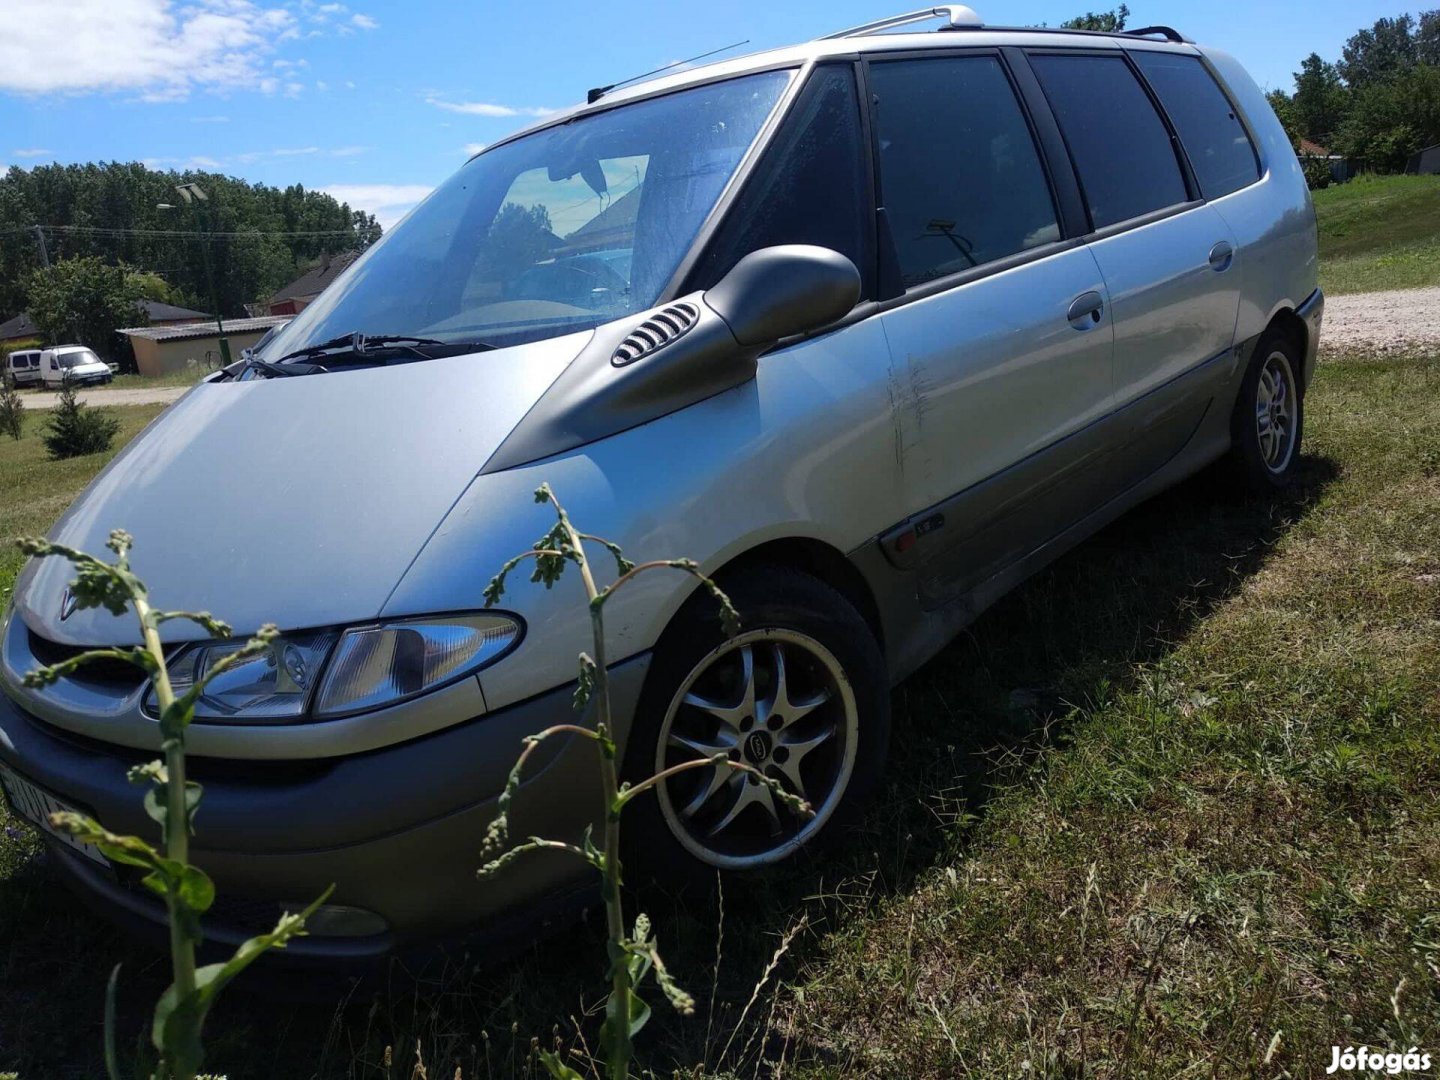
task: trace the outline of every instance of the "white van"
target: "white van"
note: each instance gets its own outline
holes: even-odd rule
[[[77,345],[66,345],[44,350],[40,355],[40,380],[46,388],[57,389],[66,381],[79,385],[109,384],[114,376],[112,370],[88,347]]]
[[[29,386],[39,384],[41,377],[41,350],[21,350],[10,353],[6,367],[10,379],[16,387]]]

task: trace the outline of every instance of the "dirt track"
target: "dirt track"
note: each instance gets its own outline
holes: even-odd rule
[[[111,405],[122,406],[152,404],[168,404],[178,399],[189,387],[123,388],[101,387],[79,391],[78,398],[82,403],[90,405]],[[53,408],[58,400],[58,393],[49,390],[22,394],[25,408],[41,410]]]
[[[1395,351],[1426,346],[1440,346],[1440,287],[1365,293],[1327,297],[1321,336],[1322,347],[1328,351],[1361,348]]]

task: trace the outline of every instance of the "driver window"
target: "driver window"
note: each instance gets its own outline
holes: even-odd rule
[[[781,130],[726,217],[725,224],[691,276],[695,287],[710,288],[744,255],[761,248],[785,244],[811,244],[829,248],[849,257],[862,275],[862,298],[873,295],[873,209],[866,172],[860,110],[852,65],[825,65],[814,72]]]

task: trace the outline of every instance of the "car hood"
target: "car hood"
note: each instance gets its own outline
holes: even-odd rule
[[[592,335],[587,332],[523,346],[401,365],[290,378],[201,383],[165,411],[98,476],[51,531],[52,540],[102,556],[109,531],[122,527],[136,538],[131,562],[157,607],[210,611],[245,634],[272,620],[286,630],[374,618],[422,546],[495,449]],[[126,644],[137,638],[132,617],[116,618],[103,609],[60,614],[72,567],[54,558],[31,561],[16,584],[16,607],[28,626],[49,639],[73,645]],[[166,623],[165,638],[178,641],[202,636],[187,622]],[[478,597],[456,597],[456,608],[480,604]]]
[[[73,378],[81,378],[96,374],[109,373],[109,366],[101,362],[91,362],[64,369],[64,373]]]

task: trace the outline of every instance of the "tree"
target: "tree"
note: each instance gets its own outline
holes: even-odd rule
[[[547,207],[542,204],[527,208],[517,203],[506,202],[489,228],[486,258],[498,273],[522,272],[549,255],[556,241]]]
[[[1417,65],[1385,81],[1373,84],[1355,93],[1348,113],[1335,139],[1335,149],[1357,163],[1379,171],[1401,171],[1411,155],[1426,146],[1440,142],[1440,66]]]
[[[1384,18],[1377,20],[1371,29],[1359,31],[1348,40],[1342,50],[1343,57],[1338,66],[1338,70],[1352,90],[1358,90],[1388,80],[1400,72],[1414,66],[1417,60],[1416,45],[1413,34],[1414,22],[1410,15],[1404,14],[1396,18]]]
[[[208,311],[211,307],[201,243],[212,253],[222,315],[234,316],[323,257],[366,247],[380,238],[381,230],[373,215],[354,209],[327,194],[296,185],[280,188],[213,173],[154,171],[138,163],[111,162],[102,164],[46,165],[0,172],[0,320],[24,310],[28,276],[42,265],[35,225],[45,226],[44,239],[52,262],[88,255],[159,274],[172,288],[171,302]],[[194,213],[158,210],[157,204],[177,202],[175,184],[198,182],[208,194],[204,227],[215,235],[196,239]]]
[[[88,346],[103,357],[109,357],[114,349],[116,328],[143,324],[148,321],[144,310],[136,306],[144,294],[140,283],[129,267],[107,265],[101,258],[91,256],[64,260],[30,275],[27,287],[27,310],[48,343],[80,343]]]
[[[1061,23],[1061,28],[1116,33],[1124,30],[1130,13],[1127,4],[1121,3],[1118,8],[1105,12],[1089,12]]]
[[[139,292],[142,298],[160,303],[179,304],[184,298],[160,275],[152,271],[133,271],[130,275],[132,282]]]
[[[1295,92],[1291,99],[1295,126],[1302,137],[1327,148],[1345,116],[1349,103],[1349,96],[1336,66],[1325,61],[1317,53],[1312,53],[1301,63],[1301,70],[1295,73]]]
[[[1440,9],[1421,13],[1414,37],[1417,63],[1440,66]]]
[[[51,458],[56,460],[98,453],[108,450],[121,425],[110,410],[88,407],[78,400],[77,389],[68,379],[62,386],[57,404],[51,409],[42,437]]]
[[[1266,98],[1281,124],[1294,151],[1299,155],[1301,134],[1297,115],[1293,99],[1282,90],[1275,89],[1266,93]]]
[[[11,438],[18,441],[23,435],[24,403],[14,385],[13,379],[7,371],[0,371],[0,433],[8,434]]]

